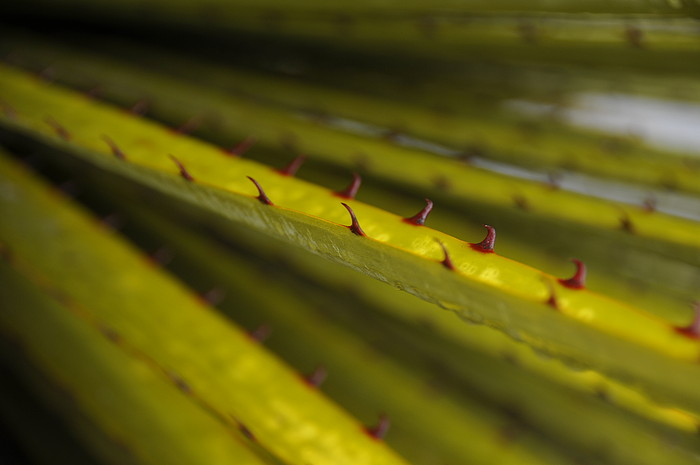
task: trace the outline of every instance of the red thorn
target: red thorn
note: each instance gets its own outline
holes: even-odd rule
[[[493,253],[494,251],[496,237],[496,233],[495,228],[489,225],[483,225],[488,231],[486,236],[484,240],[479,243],[473,243],[469,245],[473,248],[472,249],[485,253]]]
[[[149,257],[153,263],[162,266],[167,266],[174,258],[174,254],[171,249],[165,246],[161,246],[150,254]]]
[[[402,135],[402,131],[396,128],[392,129],[389,129],[384,132],[382,136],[382,138],[388,141],[392,142],[396,142],[400,139]]]
[[[224,299],[226,295],[226,290],[219,287],[214,287],[203,293],[199,296],[203,303],[205,303],[211,306],[216,306],[221,303]]]
[[[121,340],[120,334],[114,329],[108,326],[102,324],[98,324],[98,329],[102,334],[102,335],[115,344],[119,344]]]
[[[559,304],[556,295],[555,290],[551,282],[547,281],[547,284],[549,288],[550,294],[546,302],[546,304],[555,309],[555,310],[559,310]]]
[[[277,170],[281,175],[288,176],[295,176],[297,172],[306,160],[308,157],[301,155],[292,160],[284,169]]]
[[[59,192],[67,197],[72,198],[76,197],[80,191],[79,187],[74,180],[69,180],[62,183],[57,186]]]
[[[450,270],[454,271],[455,267],[450,257],[446,247],[440,240],[436,239],[436,240],[442,249],[444,254],[444,257],[441,263],[444,267]]]
[[[658,201],[657,199],[653,194],[643,200],[643,208],[645,212],[651,213],[657,211]]]
[[[262,324],[256,328],[248,333],[248,336],[253,340],[257,342],[261,343],[268,339],[272,331],[271,327],[266,324]]]
[[[628,42],[632,47],[637,48],[644,48],[644,43],[643,41],[644,37],[644,32],[640,29],[636,27],[632,26],[628,26],[625,31],[625,37]]]
[[[184,379],[174,372],[170,371],[165,372],[167,375],[175,385],[179,389],[186,394],[192,394],[192,388]]]
[[[192,182],[194,181],[194,179],[189,173],[184,166],[177,158],[172,155],[169,155],[170,159],[176,164],[179,169],[180,174],[182,178],[183,178],[187,181]]]
[[[536,42],[537,38],[537,31],[535,25],[529,22],[525,21],[521,21],[518,25],[518,31],[524,43],[532,43]]]
[[[515,205],[521,210],[526,211],[530,210],[530,206],[528,201],[527,198],[522,195],[518,194],[514,194],[512,198]]]
[[[247,176],[248,179],[253,182],[257,189],[259,193],[257,197],[258,200],[263,204],[272,206],[274,205],[267,196],[264,191],[260,185],[256,180],[249,176]]]
[[[366,433],[371,437],[377,440],[383,439],[386,435],[390,427],[390,421],[389,417],[385,414],[381,414],[378,423],[374,427],[365,429]]]
[[[84,93],[85,96],[91,99],[95,99],[99,97],[103,89],[102,88],[99,84],[85,90]]]
[[[250,430],[250,429],[243,424],[239,422],[239,429],[241,432],[248,440],[253,441],[257,441],[256,437],[255,436]]]
[[[45,81],[52,82],[55,78],[56,71],[54,67],[52,66],[48,66],[41,70],[40,70],[37,76],[41,79]]]
[[[426,206],[422,210],[412,217],[403,219],[404,222],[420,226],[424,225],[427,218],[431,211],[433,207],[433,202],[429,199],[425,198]]]
[[[54,129],[58,136],[65,140],[70,140],[70,135],[68,131],[54,119],[51,117],[47,117],[44,121],[50,126]]]
[[[197,129],[197,128],[201,123],[201,116],[194,116],[189,119],[176,128],[172,130],[175,134],[184,135],[190,134],[192,132]]]
[[[150,106],[149,100],[145,99],[140,99],[129,108],[128,112],[132,114],[141,116],[145,114]]]
[[[573,277],[566,279],[559,279],[558,281],[563,285],[568,288],[575,289],[581,289],[585,287],[585,283],[586,277],[587,272],[585,264],[581,261],[577,259],[570,260],[576,265],[576,271]]]
[[[121,160],[126,160],[126,158],[124,154],[113,141],[112,139],[105,135],[100,136],[104,142],[105,141],[110,148],[111,148],[113,155],[117,158]]]
[[[236,145],[229,149],[225,149],[223,152],[230,156],[239,157],[246,153],[256,142],[256,138],[249,136],[242,141]]]
[[[623,213],[623,215],[620,219],[620,228],[624,231],[633,234],[635,230],[634,225],[627,213]]]
[[[555,172],[549,172],[547,175],[547,185],[553,190],[557,190],[561,188],[561,185],[562,177],[561,173]]]
[[[360,226],[355,214],[351,207],[345,203],[341,203],[348,211],[351,217],[351,225],[347,227],[356,235],[365,237],[367,236],[364,232]]]
[[[310,386],[317,388],[321,386],[327,377],[327,371],[324,365],[318,365],[311,373],[304,377],[305,382]]]
[[[693,319],[689,325],[684,327],[676,327],[675,329],[678,333],[690,338],[695,339],[700,339],[700,302],[696,302],[692,305],[695,312]]]
[[[361,184],[362,180],[358,173],[353,173],[353,180],[344,190],[336,192],[335,195],[342,198],[349,199],[353,199],[355,198]]]
[[[122,217],[117,213],[112,213],[107,215],[100,219],[100,225],[109,229],[114,230],[118,230],[124,225],[124,221]]]

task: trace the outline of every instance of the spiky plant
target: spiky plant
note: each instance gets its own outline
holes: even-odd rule
[[[700,176],[692,147],[683,149],[571,124],[596,99],[682,105],[687,116],[697,102],[698,4],[689,1],[483,2],[296,2],[225,0],[47,2],[36,0],[5,10],[0,46],[0,141],[5,148],[0,161],[0,326],[5,377],[0,405],[8,430],[29,463],[250,464],[687,464],[700,463],[700,307],[694,303],[700,284]],[[47,17],[54,21],[41,35],[32,29]]]

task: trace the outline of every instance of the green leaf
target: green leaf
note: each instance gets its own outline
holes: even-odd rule
[[[13,221],[0,226],[0,241],[13,269],[54,295],[76,315],[98,328],[104,328],[118,340],[122,349],[148,362],[150,370],[166,374],[170,381],[189,397],[193,407],[203,408],[220,423],[236,431],[243,427],[266,449],[286,463],[299,465],[311,462],[322,464],[401,464],[405,462],[383,444],[365,433],[363,426],[316,391],[310,389],[298,375],[262,348],[243,331],[230,324],[203,304],[199,298],[170,277],[150,265],[147,260],[97,222],[30,177],[27,172],[3,158],[0,162],[0,213],[13,216]],[[108,415],[100,406],[95,411]],[[92,372],[76,362],[84,371]]]

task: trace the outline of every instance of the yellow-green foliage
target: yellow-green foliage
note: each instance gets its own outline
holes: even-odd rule
[[[63,31],[71,47],[10,31],[0,49],[0,144],[10,149],[0,157],[0,372],[13,372],[42,402],[65,417],[69,430],[100,463],[138,464],[442,465],[455,463],[656,465],[700,463],[700,305],[691,303],[700,282],[700,222],[654,209],[571,192],[556,185],[497,173],[427,149],[425,138],[448,145],[490,146],[492,158],[535,169],[576,169],[590,175],[680,189],[691,210],[698,202],[699,173],[689,157],[626,139],[627,152],[600,147],[602,133],[520,117],[501,103],[522,94],[561,106],[581,88],[597,88],[624,66],[622,77],[645,72],[628,87],[644,94],[645,83],[690,82],[697,68],[696,2],[574,1],[553,11],[549,1],[528,3],[352,1],[334,5],[305,0],[283,8],[277,1],[67,2],[61,8],[36,0],[17,19],[52,15],[103,24],[161,25],[184,35],[197,30],[204,48],[215,33],[259,44],[261,52],[293,42],[284,72],[298,75],[292,79],[246,68],[264,68],[277,59],[250,53],[240,70],[97,38],[81,51],[74,44],[88,38]],[[546,83],[501,86],[497,83],[568,72],[576,77],[563,95],[542,93]],[[358,199],[337,190],[357,168],[366,179]],[[216,146],[244,139],[257,141],[249,159]],[[436,202],[427,226],[405,220],[423,207],[425,196]],[[278,168],[295,154],[309,159],[299,178]],[[452,77],[391,89],[414,69],[416,82],[453,69]],[[588,286],[585,265],[579,260],[577,277],[566,280],[572,255],[586,260],[594,277]],[[399,73],[372,89],[372,65]],[[489,84],[483,78],[496,69],[521,74]],[[473,74],[482,87],[460,90],[460,73]],[[124,109],[138,101],[153,105],[144,116]],[[478,104],[457,110],[466,94]],[[31,439],[28,418],[17,430]],[[118,214],[126,222],[122,228],[109,226]],[[471,138],[463,138],[459,130],[471,126]]]

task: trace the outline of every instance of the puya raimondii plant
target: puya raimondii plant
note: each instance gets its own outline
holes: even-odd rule
[[[149,464],[621,464],[700,464],[700,174],[696,146],[672,144],[578,122],[601,100],[625,108],[683,109],[681,118],[697,118],[698,4],[690,1],[460,2],[354,2],[210,0],[52,2],[33,0],[3,11],[0,51],[0,327],[3,381],[0,411],[16,458],[30,463]],[[55,25],[36,32],[48,17]]]

